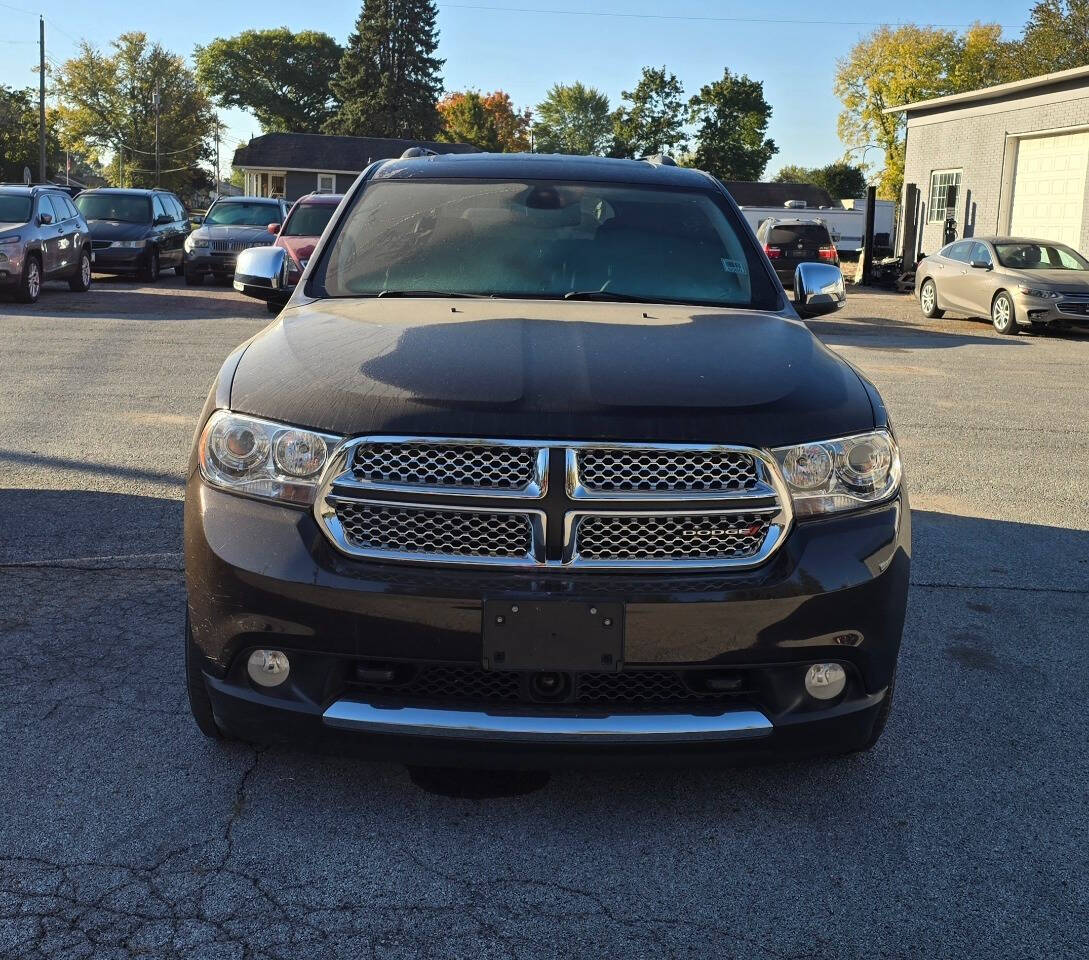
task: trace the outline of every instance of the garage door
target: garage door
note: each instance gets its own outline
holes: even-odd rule
[[[1089,131],[1064,135],[1024,139],[1019,142],[1014,182],[1010,231],[1012,235],[1033,237],[1064,242],[1076,248],[1080,247],[1082,219],[1086,201],[1087,171],[1089,164]]]

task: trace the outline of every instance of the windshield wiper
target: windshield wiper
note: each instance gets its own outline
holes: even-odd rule
[[[660,298],[652,298],[603,290],[587,290],[583,291],[571,291],[563,295],[563,299],[572,300],[641,303],[678,303],[682,301],[668,300]]]
[[[493,295],[458,292],[440,291],[417,289],[404,290],[390,289],[383,289],[374,295],[379,298],[388,298],[397,297],[410,298],[414,297],[421,298],[460,298],[483,299],[493,299]]]

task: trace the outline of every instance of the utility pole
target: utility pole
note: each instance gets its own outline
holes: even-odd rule
[[[159,139],[160,117],[160,110],[161,100],[158,83],[156,83],[153,94],[153,103],[155,111],[155,183],[156,187],[160,186],[160,148]]]
[[[220,187],[220,124],[217,114],[215,125],[215,176],[214,197],[218,199]]]
[[[39,102],[39,182],[45,183],[46,179],[46,130],[45,107],[46,72],[45,39],[45,26],[44,17],[40,15],[40,56],[39,91],[40,95]]]

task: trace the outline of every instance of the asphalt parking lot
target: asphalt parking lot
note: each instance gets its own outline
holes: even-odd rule
[[[1089,335],[1000,337],[983,321],[924,321],[910,297],[854,293],[845,312],[812,324],[816,332],[879,384],[899,430],[915,511],[915,564],[896,702],[886,734],[873,753],[851,759],[720,771],[554,772],[550,777],[417,783],[403,767],[205,741],[190,720],[182,679],[181,501],[185,456],[208,385],[227,351],[268,322],[263,306],[217,287],[189,288],[173,276],[152,287],[101,278],[86,296],[49,284],[36,307],[0,303],[0,956],[18,958],[341,958],[1076,957],[1089,945],[1089,767],[1085,707],[1089,678]]]

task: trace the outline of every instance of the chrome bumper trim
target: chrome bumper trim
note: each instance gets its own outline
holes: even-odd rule
[[[773,728],[771,721],[761,712],[754,710],[733,710],[714,715],[668,714],[558,715],[519,715],[439,708],[377,706],[366,702],[342,699],[333,703],[323,714],[323,721],[327,726],[364,733],[412,735],[487,741],[532,742],[551,744],[650,744],[739,740],[769,736]]]

